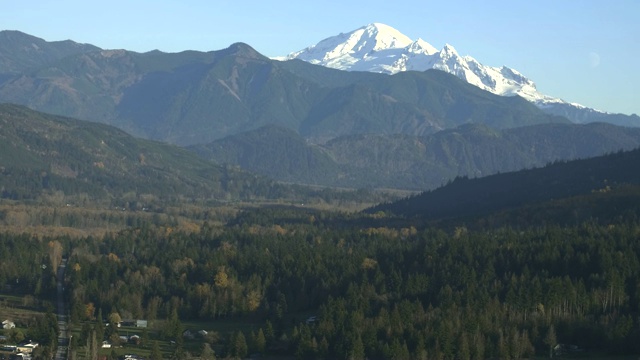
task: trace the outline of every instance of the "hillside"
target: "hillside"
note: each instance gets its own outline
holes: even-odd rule
[[[396,135],[355,135],[338,137],[322,145],[311,144],[293,131],[271,126],[227,137],[209,144],[190,148],[205,158],[219,163],[236,165],[248,171],[259,173],[282,181],[333,186],[414,189],[433,189],[458,176],[478,177],[503,172],[543,166],[553,161],[586,158],[620,150],[630,150],[640,146],[640,129],[629,129],[607,124],[594,123],[585,125],[569,124],[544,124],[496,131],[485,125],[470,124],[424,136]]]
[[[231,136],[208,144],[189,147],[203,158],[222,164],[237,165],[248,171],[258,173],[281,181],[321,185],[330,185],[330,179],[334,179],[340,176],[339,165],[317,145],[309,144],[300,136],[292,130],[271,125],[262,128]]]
[[[640,149],[623,152],[587,159],[564,162],[557,162],[544,167],[472,179],[465,177],[459,177],[445,186],[389,204],[383,204],[368,210],[370,212],[383,211],[407,217],[417,217],[427,220],[484,216],[493,213],[544,204],[553,201],[567,200],[576,197],[613,192],[614,195],[627,192],[633,196],[627,199],[637,198],[637,190],[640,185],[640,171],[637,165],[640,161]],[[589,200],[581,206],[569,202],[566,210],[575,213],[592,207]],[[613,206],[614,214],[621,214],[625,209]],[[624,201],[625,197],[616,196],[627,206],[630,201]],[[553,206],[546,204],[542,209],[548,209]],[[626,189],[631,185],[631,190]]]
[[[2,198],[21,200],[38,200],[45,195],[58,194],[69,199],[84,199],[88,201],[115,201],[120,204],[122,199],[171,202],[180,199],[218,200],[245,199],[257,197],[286,197],[278,185],[269,180],[228,168],[218,166],[197,157],[187,150],[174,146],[152,141],[136,139],[122,131],[109,126],[39,113],[20,106],[0,104],[0,185]]]
[[[551,122],[569,122],[564,118],[547,115],[529,103],[519,98],[506,98],[485,92],[450,75],[439,71],[409,72],[392,76],[372,73],[352,74],[298,61],[284,62],[267,59],[246,44],[238,43],[222,50],[209,52],[186,51],[181,53],[164,53],[157,51],[138,53],[122,50],[103,50],[85,51],[34,63],[37,67],[11,76],[0,83],[0,101],[21,104],[40,111],[114,125],[136,136],[183,145],[206,143],[231,135],[269,125],[286,127],[315,142],[323,142],[339,136],[361,134],[398,134],[423,135],[467,123],[486,124],[499,129]],[[16,72],[14,67],[0,65],[0,73]],[[26,37],[21,46],[29,46],[33,39]]]
[[[50,65],[61,59],[71,56],[94,51],[99,50],[99,48],[95,46],[87,44],[80,44],[70,40],[62,41],[48,42],[42,39],[17,31],[0,31],[0,82],[6,77]]]

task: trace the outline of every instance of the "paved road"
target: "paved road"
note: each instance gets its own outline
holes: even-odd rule
[[[66,268],[67,259],[63,259],[57,270],[57,317],[60,333],[58,339],[58,348],[55,359],[58,360],[67,360],[67,352],[69,340],[66,305],[64,299],[64,276]]]

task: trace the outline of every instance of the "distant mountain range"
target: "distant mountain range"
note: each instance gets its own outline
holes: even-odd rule
[[[173,54],[156,51],[142,54],[123,50],[101,50],[85,45],[71,46],[76,52],[68,52],[69,43],[50,43],[46,46],[39,45],[42,40],[23,34],[19,36],[11,32],[12,41],[3,44],[6,67],[0,69],[4,81],[0,84],[0,101],[22,104],[41,111],[114,125],[136,136],[184,145],[204,143],[271,124],[286,127],[315,142],[323,142],[343,135],[366,134],[400,134],[423,135],[469,123],[486,124],[497,129],[552,122],[568,122],[564,118],[547,115],[521,98],[495,96],[441,71],[407,72],[393,75],[339,71],[299,61],[280,62],[266,58],[247,45],[239,43],[222,50],[205,53],[189,51]],[[36,59],[28,69],[16,73],[27,49],[38,47]]]
[[[347,71],[365,71],[390,74],[406,71],[424,71],[430,69],[436,69],[450,73],[471,84],[498,95],[509,96],[518,95],[534,103],[545,111],[551,114],[564,116],[576,123],[584,123],[600,121],[626,126],[640,126],[640,118],[636,115],[611,114],[542,94],[537,90],[534,82],[515,70],[504,66],[499,68],[483,65],[471,56],[460,56],[452,45],[446,44],[440,51],[422,39],[414,41],[395,29],[385,24],[374,23],[349,32],[326,38],[317,44],[277,59],[284,60],[300,59],[311,63]]]
[[[630,150],[640,146],[640,128],[624,128],[608,124],[595,123],[586,125],[574,124],[544,124],[501,130],[495,130],[483,124],[469,124],[425,136],[399,135],[355,135],[339,137],[324,144],[312,144],[292,130],[274,126],[270,126],[224,138],[205,145],[190,147],[205,158],[222,163],[238,165],[243,169],[265,175],[278,180],[289,182],[330,186],[372,188],[432,189],[442,185],[458,176],[480,177],[497,173],[542,166],[559,159],[586,158],[620,150]]]
[[[139,53],[123,50],[103,50],[90,45],[71,42],[49,42],[15,31],[2,31],[0,35],[0,102],[20,104],[44,112],[113,125],[135,136],[190,147],[202,156],[219,164],[229,164],[289,182],[348,187],[380,187],[410,189],[434,188],[459,175],[478,176],[542,165],[552,161],[586,157],[639,146],[638,129],[599,124],[584,126],[573,125],[566,117],[546,113],[532,103],[517,96],[498,96],[442,71],[405,71],[394,74],[337,70],[299,60],[279,61],[267,58],[245,44],[237,43],[220,51],[168,53],[157,51]],[[10,153],[23,154],[12,159],[32,158],[34,153],[13,148]],[[610,121],[610,115],[598,113],[602,121]],[[22,147],[35,147],[27,140]],[[77,145],[77,149],[91,148],[87,145]],[[419,41],[415,46],[429,47]],[[205,166],[193,163],[192,168]]]
[[[233,202],[276,201],[282,205],[306,203],[340,204],[355,207],[398,198],[397,194],[363,190],[351,191],[344,189],[337,190],[280,183],[268,178],[244,171],[235,166],[222,166],[203,159],[187,149],[166,143],[136,138],[111,126],[38,112],[19,105],[0,104],[0,198],[18,201],[22,203],[112,208],[155,211],[177,204],[223,204]],[[0,218],[5,215],[0,210]]]

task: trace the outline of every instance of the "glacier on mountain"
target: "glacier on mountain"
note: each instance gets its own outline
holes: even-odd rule
[[[351,71],[365,71],[392,74],[404,71],[424,71],[430,69],[436,69],[450,73],[469,83],[492,93],[504,96],[520,96],[534,103],[542,109],[546,109],[556,106],[587,110],[605,115],[606,113],[540,93],[536,88],[535,83],[517,71],[506,66],[498,67],[485,66],[472,57],[459,55],[453,46],[447,44],[440,50],[420,38],[414,41],[391,26],[379,23],[373,23],[352,31],[324,39],[317,44],[292,53],[285,57],[274,58],[278,60],[287,60],[298,59],[315,64],[337,69]],[[585,120],[572,119],[577,123]]]

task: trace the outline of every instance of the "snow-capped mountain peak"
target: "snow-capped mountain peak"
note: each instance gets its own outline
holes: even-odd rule
[[[604,119],[610,114],[556,98],[538,92],[535,83],[516,70],[506,67],[493,67],[484,65],[469,55],[461,56],[452,45],[446,44],[439,50],[420,38],[414,41],[389,25],[373,23],[348,33],[335,36],[322,40],[317,44],[284,57],[274,58],[278,60],[300,59],[311,63],[348,71],[364,71],[394,74],[403,71],[424,71],[430,69],[436,69],[450,73],[482,89],[498,95],[509,96],[518,95],[532,102],[545,111],[552,114],[566,116],[571,120],[578,123],[597,121],[610,121]],[[640,126],[640,119],[637,115],[629,116],[624,115],[620,118],[611,118],[611,123],[629,126]]]
[[[451,45],[447,43],[448,44],[445,44],[440,52],[442,57],[446,55],[451,56],[458,55],[458,54],[454,47]]]
[[[379,23],[373,23],[357,29],[348,33],[344,33],[322,40],[317,44],[291,54],[284,58],[285,60],[298,59],[334,68],[354,70],[352,68],[360,60],[371,58],[376,52],[393,49],[403,49],[415,42],[397,30],[387,25]],[[419,44],[429,50],[430,45],[425,42]]]
[[[354,35],[358,36],[361,30],[365,33],[360,37],[360,41],[364,46],[369,47],[373,45],[371,49],[375,51],[380,50],[398,48],[403,48],[411,44],[413,41],[409,38],[397,30],[387,25],[379,23],[373,23],[355,31]]]
[[[438,50],[430,44],[420,38],[417,39],[417,40],[412,43],[407,47],[407,51],[411,53],[423,53],[427,55],[432,55],[438,52]]]
[[[373,23],[358,29],[322,40],[317,44],[279,59],[300,59],[311,63],[348,71],[367,71],[391,74],[408,70],[421,71],[436,69],[448,72],[476,86],[496,94],[507,96],[519,95],[541,106],[552,103],[566,103],[562,100],[544,95],[538,92],[533,81],[516,71],[505,66],[498,68],[483,65],[471,56],[461,56],[452,45],[446,43],[440,51],[424,40],[420,39],[414,41],[392,27],[381,23]]]

